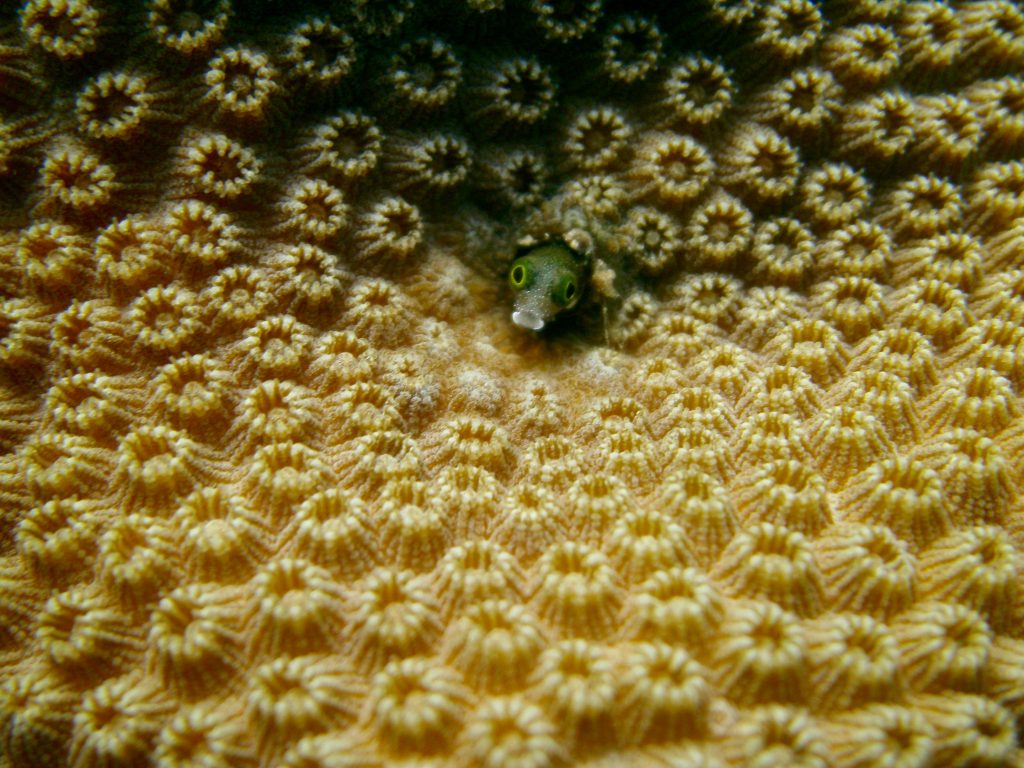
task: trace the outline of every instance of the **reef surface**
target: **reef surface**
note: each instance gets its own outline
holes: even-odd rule
[[[259,4],[242,0],[29,0],[0,9],[0,764],[3,768],[471,766],[506,768],[619,765],[688,768],[1009,768],[1024,764],[1024,507],[1024,11],[1008,0],[702,0],[675,4],[589,0],[366,0]],[[537,335],[514,325],[507,269],[523,237],[565,239],[573,232],[593,245],[584,300]]]

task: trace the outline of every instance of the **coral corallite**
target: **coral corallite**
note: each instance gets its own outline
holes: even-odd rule
[[[1024,758],[1024,11],[1016,0],[443,0],[0,0],[0,768],[1021,768]],[[546,316],[541,332],[524,329],[518,303],[528,289]],[[512,263],[533,265],[521,285]]]

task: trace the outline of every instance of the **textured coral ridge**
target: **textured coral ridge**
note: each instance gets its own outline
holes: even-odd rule
[[[416,764],[513,768],[584,765],[894,768],[1021,766],[1024,713],[1024,512],[1020,494],[1024,468],[1024,15],[1013,2],[703,0],[682,11],[614,2],[354,0],[340,16],[302,7],[254,21],[239,0],[154,0],[129,7],[102,0],[30,0],[0,15],[0,766],[322,768]],[[599,243],[595,288],[605,299],[544,339],[512,327],[502,271],[522,231],[583,228]]]

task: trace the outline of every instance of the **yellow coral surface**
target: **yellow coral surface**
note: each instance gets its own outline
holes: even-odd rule
[[[676,3],[582,0],[357,0],[347,3],[228,0],[27,0],[0,8],[0,763],[3,768],[231,768],[663,766],[682,768],[1011,768],[1024,762],[1024,9],[1009,0],[698,0]],[[570,230],[594,245],[591,286],[579,310],[538,335],[512,325],[505,272],[522,235],[565,237]]]

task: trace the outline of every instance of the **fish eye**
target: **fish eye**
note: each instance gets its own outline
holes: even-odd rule
[[[557,283],[552,293],[552,298],[555,303],[564,308],[573,304],[577,298],[579,289],[576,281],[572,276],[566,275]]]
[[[525,265],[521,263],[515,263],[512,267],[509,273],[509,281],[513,288],[520,289],[525,287],[527,283],[529,274]]]

